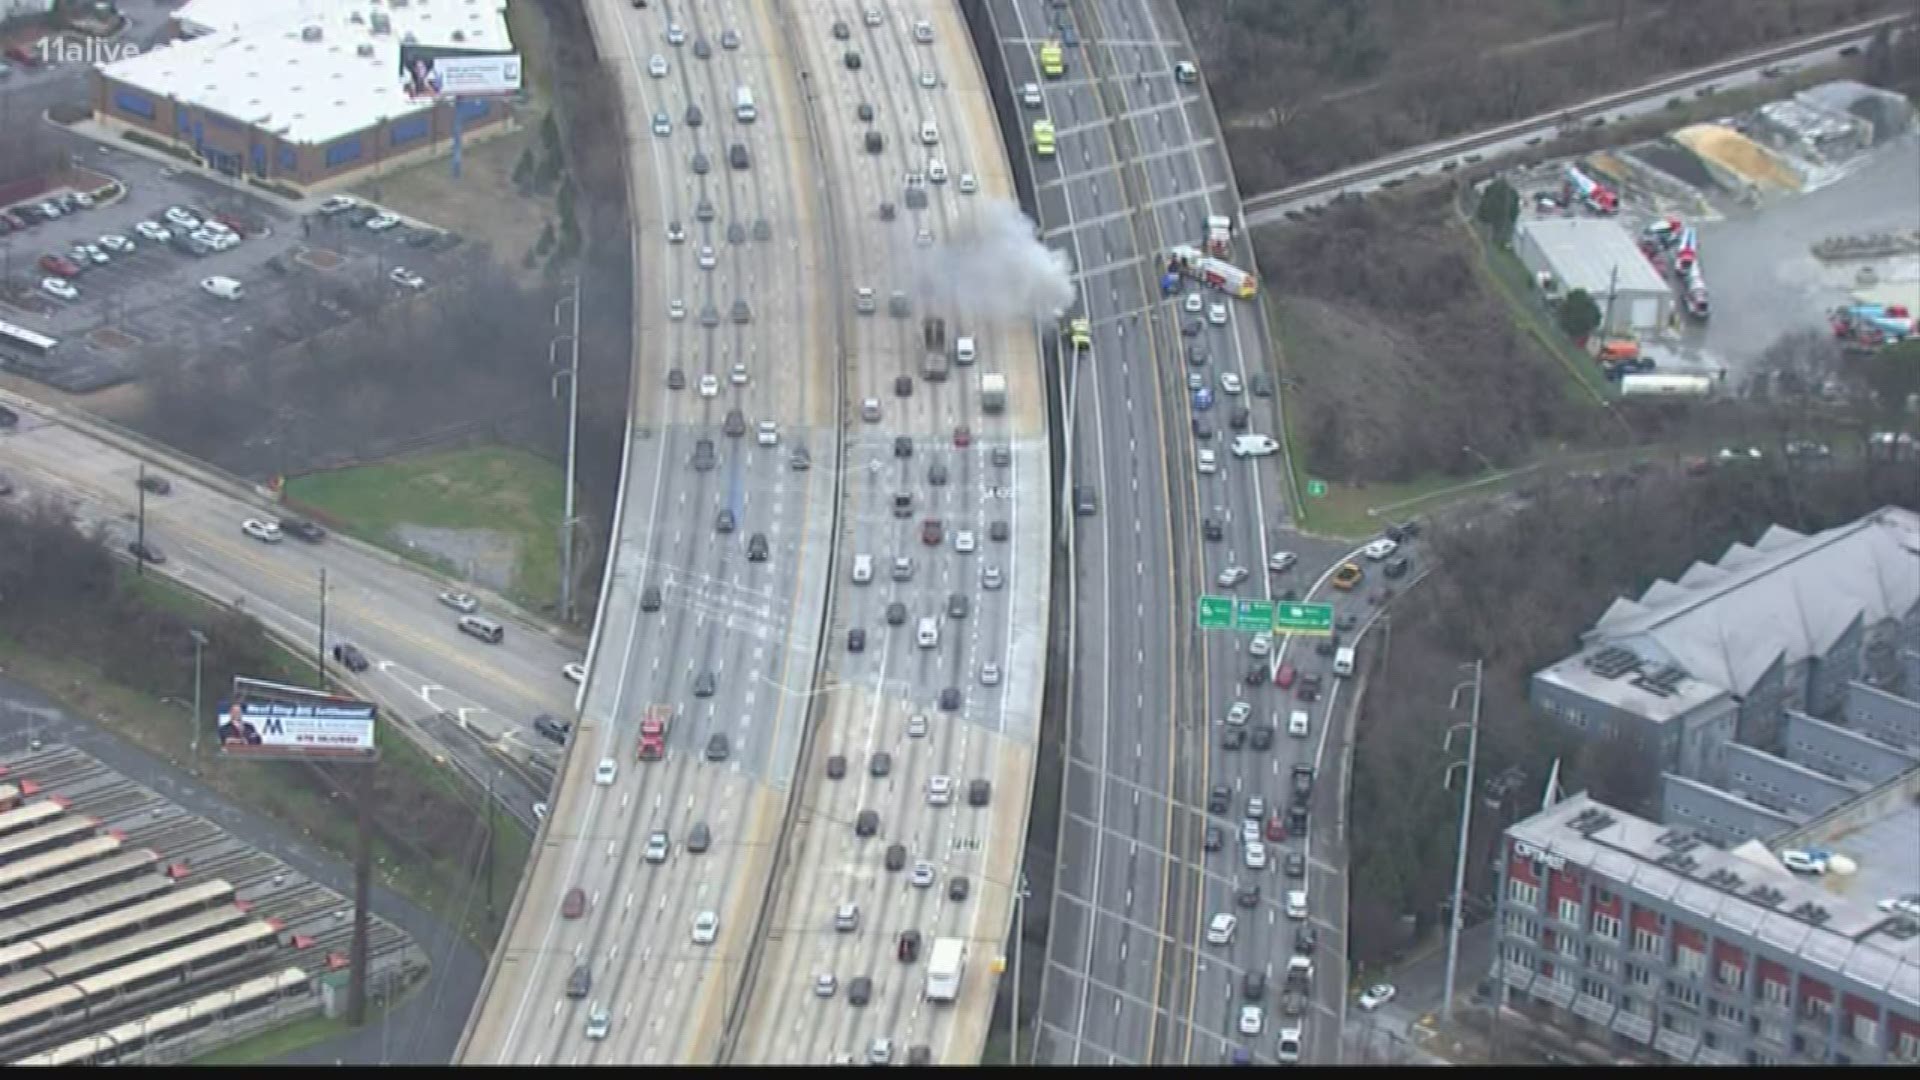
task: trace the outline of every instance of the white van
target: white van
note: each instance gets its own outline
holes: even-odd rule
[[[972,336],[961,336],[956,338],[955,347],[955,362],[963,365],[975,363],[977,354],[975,340]]]
[[[735,101],[735,112],[737,120],[743,123],[752,123],[758,116],[751,89],[743,85],[736,88]]]
[[[868,554],[855,554],[852,571],[852,579],[857,584],[865,584],[871,581],[873,569],[872,556]]]
[[[932,617],[923,617],[918,621],[917,636],[917,643],[920,648],[928,649],[937,647],[939,642],[939,632],[937,620]]]
[[[238,301],[244,298],[244,288],[241,282],[224,276],[213,276],[200,280],[200,286],[203,291],[214,297],[230,301]]]
[[[1334,661],[1333,670],[1335,675],[1341,677],[1348,677],[1353,674],[1355,665],[1355,649],[1350,646],[1342,646],[1337,650]]]
[[[1310,716],[1306,710],[1293,710],[1290,715],[1288,725],[1289,736],[1305,738],[1309,733]]]

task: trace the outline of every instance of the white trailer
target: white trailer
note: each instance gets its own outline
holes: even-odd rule
[[[1705,374],[1658,374],[1636,373],[1624,375],[1621,379],[1621,394],[1626,395],[1705,396],[1713,391],[1714,379]]]
[[[938,1003],[951,1003],[958,998],[965,966],[965,940],[958,938],[938,938],[933,942],[927,969],[925,995],[928,1001]]]

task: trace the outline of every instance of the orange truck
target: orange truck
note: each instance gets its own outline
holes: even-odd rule
[[[640,761],[660,760],[664,757],[666,741],[673,713],[673,706],[668,704],[657,704],[649,706],[641,723],[637,756]]]

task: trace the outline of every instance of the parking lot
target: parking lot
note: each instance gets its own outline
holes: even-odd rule
[[[87,166],[119,179],[126,192],[120,197],[0,236],[0,318],[61,340],[54,362],[41,369],[10,361],[11,368],[68,391],[84,391],[165,372],[167,364],[224,351],[255,354],[299,341],[352,317],[330,286],[341,283],[381,302],[433,288],[451,273],[459,238],[410,223],[376,232],[357,222],[373,208],[331,216],[303,215],[198,175],[134,153],[78,141]],[[226,250],[197,255],[140,236],[137,225],[148,220],[181,232],[163,219],[169,206],[226,222],[244,239]],[[133,250],[85,267],[69,281],[78,297],[60,300],[43,288],[43,256],[67,257],[76,244],[95,244],[108,234],[132,241]],[[218,276],[242,283],[239,299],[224,299],[201,288],[203,279]],[[395,267],[406,267],[422,278],[417,289],[393,282]]]

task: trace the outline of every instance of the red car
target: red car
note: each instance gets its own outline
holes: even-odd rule
[[[561,913],[564,919],[577,919],[583,915],[587,905],[585,893],[581,887],[574,887],[567,892],[564,898]]]
[[[4,54],[6,58],[28,68],[36,68],[40,66],[39,58],[26,45],[15,45],[6,49]]]
[[[954,429],[953,442],[956,447],[963,448],[970,446],[971,440],[970,428],[962,424]]]
[[[1281,842],[1287,840],[1287,832],[1282,818],[1276,814],[1266,819],[1265,834],[1268,841]]]
[[[1283,689],[1290,689],[1295,681],[1296,672],[1291,662],[1283,662],[1276,673],[1275,678],[1275,684]]]
[[[922,530],[922,539],[924,544],[931,546],[937,546],[941,544],[943,539],[943,529],[942,522],[938,519],[928,518],[923,521]]]
[[[81,272],[79,267],[71,261],[61,256],[50,254],[41,257],[38,264],[45,272],[64,278],[73,278],[78,276]]]

